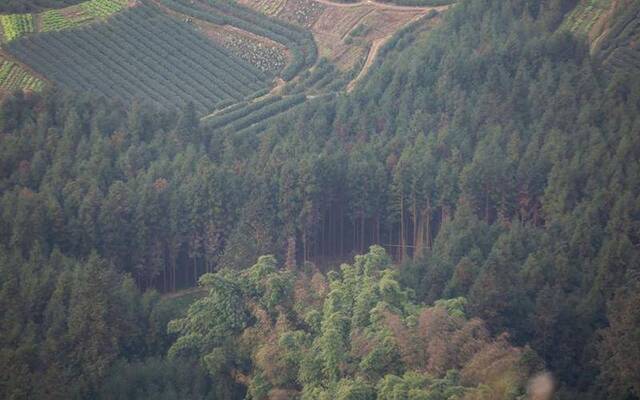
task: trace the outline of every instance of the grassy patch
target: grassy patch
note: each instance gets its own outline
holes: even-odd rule
[[[44,88],[45,82],[32,75],[31,73],[16,63],[12,61],[0,58],[0,89],[5,92],[11,92],[16,90],[35,91],[39,91]]]
[[[9,15],[0,15],[0,21],[4,34],[5,41],[10,41],[20,37],[26,34],[34,31],[33,18],[31,14],[11,14]]]
[[[582,0],[566,18],[563,24],[564,28],[578,34],[588,34],[592,27],[605,12],[609,10],[612,4],[612,0]]]

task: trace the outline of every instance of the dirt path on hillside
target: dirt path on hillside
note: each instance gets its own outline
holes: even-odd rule
[[[259,97],[257,97],[246,102],[246,105],[249,105],[258,101],[263,100],[267,97],[275,95],[280,95],[281,89],[288,83],[279,77],[275,79],[275,86],[267,93]],[[234,106],[238,103],[235,103],[228,106],[215,111],[200,118],[201,121],[211,118],[223,113],[229,108]]]
[[[329,0],[313,0],[325,5],[341,8],[349,8],[360,7],[364,5],[372,6],[378,9],[388,10],[405,11],[427,11],[434,10],[439,11],[446,10],[450,5],[440,6],[404,6],[398,5],[379,2],[372,0],[366,0],[358,2],[350,3],[345,3],[337,2]]]
[[[389,40],[393,37],[395,33],[383,37],[378,39],[373,40],[364,65],[355,78],[347,85],[346,90],[347,93],[351,92],[355,87],[358,82],[365,76],[372,66],[378,54],[381,47]],[[426,14],[420,14],[404,25],[406,26],[415,22],[424,16]],[[431,7],[428,9],[442,9],[446,10],[450,6],[445,6],[441,7]],[[442,10],[438,10],[439,13]],[[329,0],[322,0],[327,1]]]
[[[346,32],[339,40],[344,40],[349,34],[356,27],[367,17],[374,12],[378,11],[381,12],[404,12],[418,14],[403,25],[405,26],[416,21],[431,11],[436,11],[439,13],[447,10],[452,5],[436,6],[406,6],[384,3],[374,0],[364,0],[352,3],[342,3],[330,0],[312,0],[332,8],[354,9],[364,7],[370,11],[357,20]],[[372,40],[364,65],[355,78],[347,84],[346,91],[347,93],[351,92],[359,81],[366,75],[374,63],[381,47],[393,36],[396,32]],[[311,31],[317,33],[314,26]]]
[[[374,9],[376,8],[373,8],[367,12],[359,17],[359,18],[352,23],[345,32],[340,38],[340,40],[344,40],[361,22],[363,20],[367,17],[378,10]]]
[[[390,37],[390,36],[384,38],[378,39],[373,41],[366,60],[364,65],[356,77],[347,85],[346,92],[348,93],[352,91],[359,80],[366,75],[369,70],[373,64],[381,47]]]

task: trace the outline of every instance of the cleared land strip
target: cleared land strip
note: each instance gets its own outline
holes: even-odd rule
[[[352,91],[356,85],[368,72],[375,61],[381,47],[400,29],[416,21],[432,12],[440,13],[447,10],[451,5],[437,6],[403,6],[378,2],[370,0],[366,0],[354,3],[340,3],[329,0],[313,0],[327,6],[326,13],[331,13],[331,9],[343,9],[356,10],[364,8],[370,8],[365,12],[349,24],[349,29],[342,33],[340,39],[342,42],[351,35],[353,31],[366,22],[368,16],[376,17],[391,12],[408,13],[406,20],[398,25],[397,29],[391,30],[387,33],[384,26],[377,26],[374,24],[367,27],[376,33],[365,38],[370,44],[364,64],[354,79],[347,85],[346,90],[348,92]],[[320,21],[323,17],[320,17],[319,22],[313,25],[312,31],[322,44],[323,35],[334,35],[335,33],[326,29]]]
[[[387,43],[393,36],[393,34],[389,34],[378,39],[373,40],[372,44],[368,53],[365,63],[362,68],[359,72],[357,76],[348,84],[346,89],[347,93],[352,91],[355,87],[358,82],[367,74],[374,62],[379,52],[383,45]],[[423,17],[423,15],[419,15],[405,25],[416,21]]]
[[[325,5],[342,8],[347,8],[360,7],[364,5],[369,5],[379,9],[384,9],[400,11],[428,11],[434,9],[438,11],[445,10],[451,5],[437,6],[404,6],[367,0],[359,2],[349,3],[334,2],[329,0],[313,0]]]
[[[203,123],[205,127],[213,130],[220,129],[228,129],[232,131],[238,131],[260,122],[265,119],[281,113],[294,106],[306,100],[306,95],[293,95],[289,96],[270,96],[262,100],[251,103],[244,107],[231,110],[204,120]]]
[[[357,75],[347,86],[346,92],[351,92],[355,87],[358,81],[364,77],[370,68],[373,64],[381,46],[389,39],[388,38],[375,40],[372,44],[366,59],[365,63],[362,68]]]

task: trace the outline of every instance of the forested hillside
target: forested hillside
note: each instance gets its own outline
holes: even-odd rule
[[[206,101],[156,107],[142,91],[138,99],[112,95],[98,97],[81,87],[43,89],[42,93],[16,92],[0,105],[0,398],[202,399],[431,399],[539,399],[546,386],[555,385],[554,399],[640,399],[640,81],[635,60],[638,9],[632,1],[599,3],[605,11],[590,14],[584,3],[570,0],[461,0],[441,15],[419,16],[380,45],[374,61],[349,91],[344,73],[329,58],[317,62],[307,35],[280,38],[302,66],[279,93],[226,105],[200,120]],[[227,15],[219,24],[235,23],[235,4],[162,0],[163,7],[196,18],[212,18],[216,9]],[[66,40],[65,32],[17,40],[8,48],[36,58],[26,47],[38,45],[49,62],[52,50],[43,40]],[[264,19],[283,29],[302,33],[302,27]],[[144,7],[112,18],[125,26],[128,13],[150,13]],[[240,7],[246,19],[256,14]]]

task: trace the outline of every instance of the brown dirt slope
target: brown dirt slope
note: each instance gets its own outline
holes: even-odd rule
[[[359,65],[363,65],[356,78],[348,86],[349,91],[366,74],[376,58],[379,48],[401,28],[427,14],[434,11],[441,12],[446,11],[449,6],[429,7],[402,6],[369,0],[351,3],[342,3],[329,0],[285,0],[285,4],[276,15],[277,18],[299,25],[311,30],[317,43],[320,57],[325,58],[332,62],[342,71],[348,71]],[[265,10],[265,0],[238,0],[243,4],[258,11]],[[269,0],[273,2],[281,2],[281,0]]]

